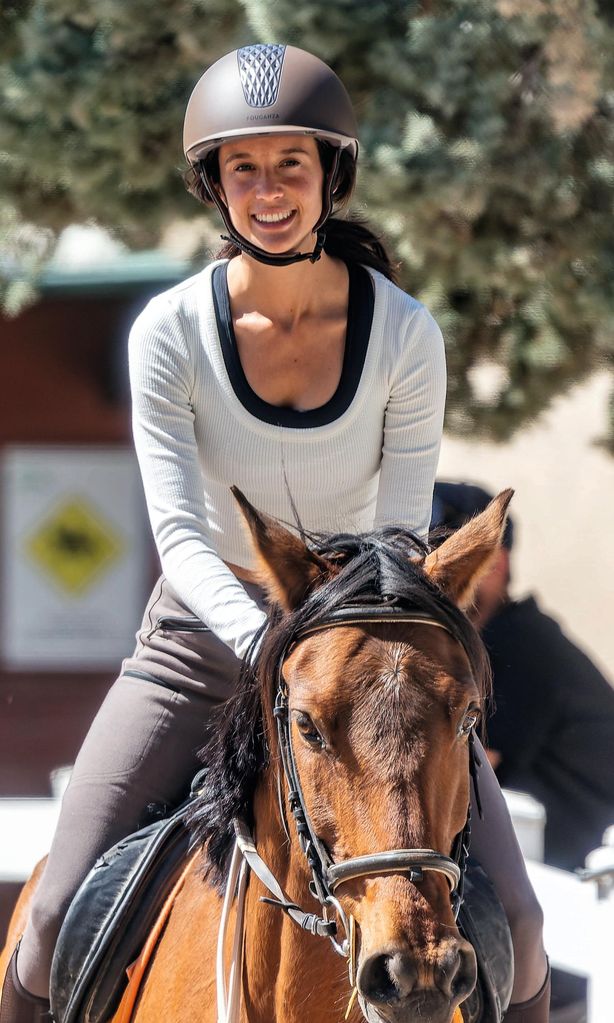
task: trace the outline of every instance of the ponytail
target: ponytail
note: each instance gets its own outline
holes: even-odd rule
[[[383,242],[369,227],[366,221],[359,217],[353,216],[347,219],[331,217],[325,226],[326,236],[324,251],[331,256],[338,258],[349,264],[357,263],[377,270],[394,283],[398,283],[398,263],[393,263]]]

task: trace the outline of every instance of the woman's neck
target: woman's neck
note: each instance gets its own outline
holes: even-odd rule
[[[231,259],[228,266],[228,286],[232,310],[256,310],[273,322],[289,326],[307,316],[319,311],[331,301],[338,300],[340,289],[343,293],[347,287],[347,269],[344,263],[323,253],[316,263],[305,261],[283,267],[269,266],[242,254]]]

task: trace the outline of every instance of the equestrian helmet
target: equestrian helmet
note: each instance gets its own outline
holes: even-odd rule
[[[340,149],[348,149],[355,160],[358,152],[357,124],[349,96],[338,76],[319,58],[299,48],[277,44],[254,44],[230,52],[215,62],[199,79],[190,97],[185,116],[183,142],[186,159],[194,166],[210,152],[232,138],[283,133],[311,135]]]

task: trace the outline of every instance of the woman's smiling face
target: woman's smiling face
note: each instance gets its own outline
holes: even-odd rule
[[[323,171],[315,138],[303,135],[280,134],[270,136],[241,138],[221,146],[219,152],[220,192],[227,206],[235,230],[253,244],[273,253],[302,250],[313,245],[312,231],[322,212]]]

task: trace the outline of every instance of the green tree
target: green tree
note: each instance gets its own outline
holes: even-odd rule
[[[94,222],[106,227],[133,248],[155,244],[170,221],[181,215],[200,215],[193,201],[182,189],[180,176],[183,165],[180,128],[182,112],[197,74],[221,53],[246,40],[248,31],[239,6],[227,0],[169,0],[160,6],[141,0],[15,0],[1,13],[7,29],[0,44],[6,58],[0,73],[0,220],[7,256],[27,267],[40,266],[52,248],[55,232],[73,222]],[[9,286],[6,298],[9,309],[18,307],[28,293],[28,277]],[[42,234],[31,231],[31,224],[48,230]]]
[[[26,221],[55,230],[72,221],[94,220],[111,228],[131,245],[153,244],[173,216],[204,216],[177,184],[181,163],[179,127],[189,89],[204,65],[241,42],[257,39],[295,43],[319,54],[339,71],[355,102],[361,128],[362,158],[358,203],[390,242],[402,262],[402,284],[427,303],[440,321],[447,340],[450,372],[449,426],[502,438],[542,410],[553,397],[600,366],[612,363],[614,248],[611,229],[614,141],[613,23],[608,6],[590,0],[304,0],[172,0],[156,7],[142,0],[8,0],[3,34],[6,63],[0,78],[3,217],[28,252],[30,235],[18,226]],[[479,369],[484,364],[491,367],[489,392]]]

